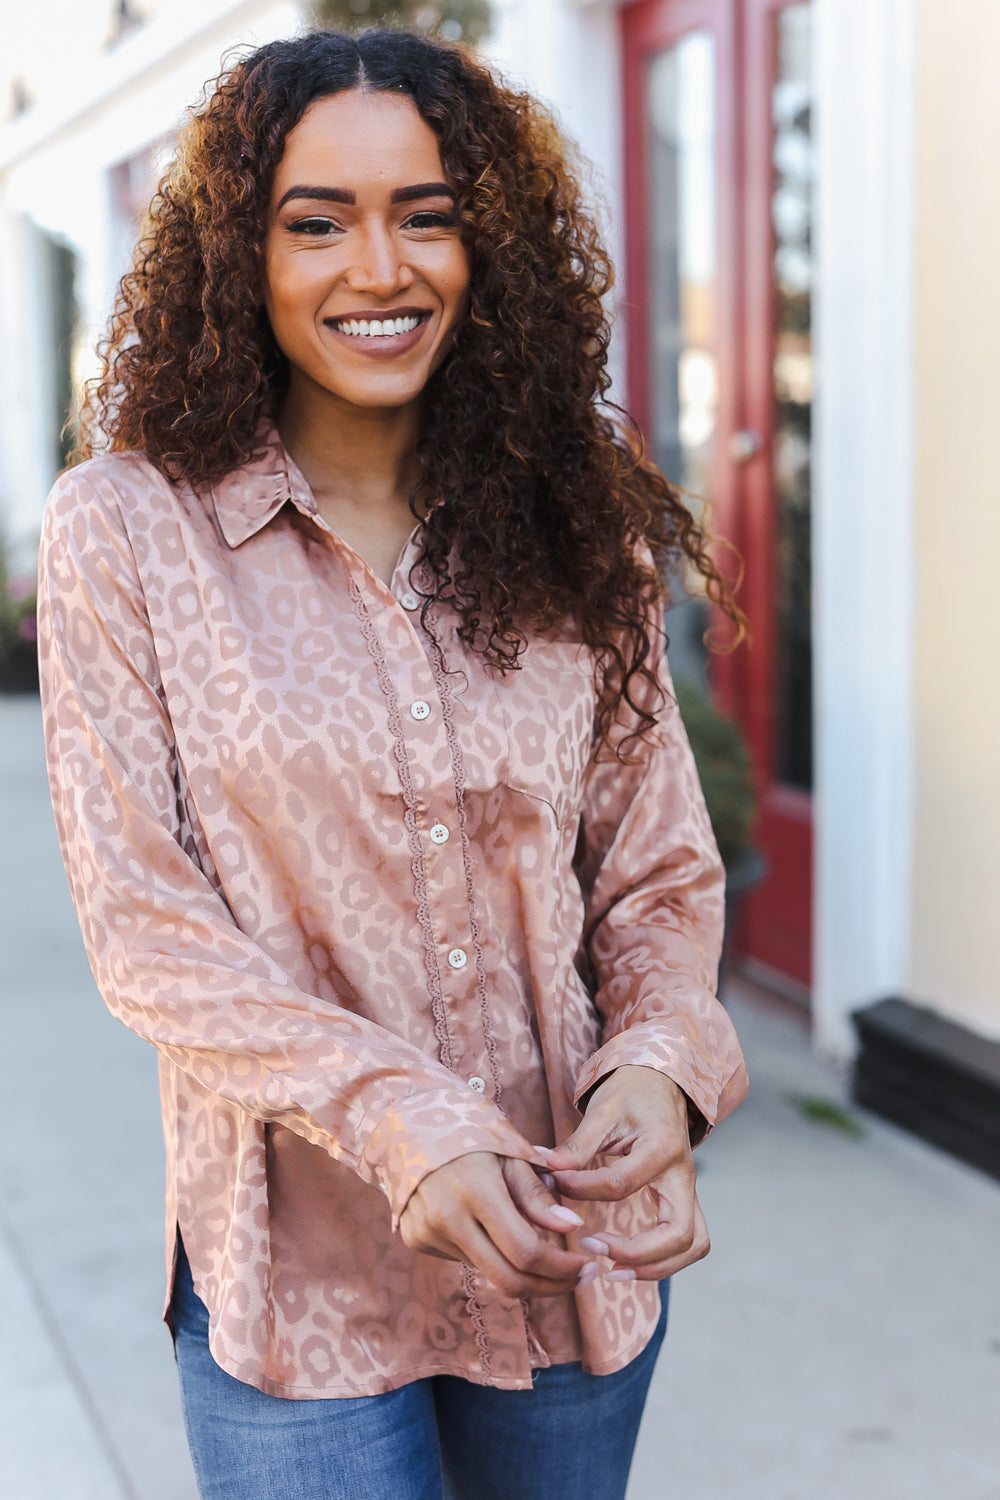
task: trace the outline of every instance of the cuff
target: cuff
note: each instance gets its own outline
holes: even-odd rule
[[[680,1087],[688,1099],[692,1146],[699,1144],[717,1123],[735,1108],[746,1094],[747,1082],[742,1057],[737,1049],[736,1060],[727,1055],[723,1071],[716,1071],[692,1051],[690,1044],[680,1037],[665,1035],[662,1023],[641,1023],[611,1039],[589,1059],[580,1072],[574,1094],[574,1103],[578,1104],[585,1094],[612,1071],[624,1065],[646,1066],[662,1072]]]
[[[409,1096],[404,1103],[387,1111],[369,1137],[362,1159],[362,1166],[386,1196],[392,1212],[393,1232],[412,1193],[430,1172],[463,1155],[482,1151],[527,1161],[543,1169],[545,1164],[524,1138],[495,1107],[472,1095],[469,1100],[436,1092]]]

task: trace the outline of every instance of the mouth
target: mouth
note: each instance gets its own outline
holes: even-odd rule
[[[325,320],[327,326],[340,335],[359,342],[395,339],[415,333],[432,315],[427,311],[406,309],[379,315],[353,315]]]

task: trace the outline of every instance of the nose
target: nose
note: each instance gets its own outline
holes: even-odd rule
[[[369,224],[357,240],[357,254],[347,272],[346,280],[352,291],[369,293],[383,299],[413,284],[413,272],[407,261],[405,248],[388,226]]]

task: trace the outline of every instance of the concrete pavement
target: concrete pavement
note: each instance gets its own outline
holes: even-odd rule
[[[743,986],[728,997],[751,1064],[752,1096],[699,1152],[701,1193],[715,1244],[711,1258],[676,1279],[669,1334],[644,1422],[628,1500],[1000,1500],[1000,1186],[858,1111],[817,1120],[817,1099],[844,1108],[844,1079],[811,1055],[803,1019]],[[48,810],[37,703],[0,699],[0,824],[6,836],[0,924],[0,1004],[7,1108],[0,1153],[0,1500],[195,1500],[196,1492],[182,1432],[169,1339],[159,1322],[162,1287],[162,1157],[153,1053],[104,1012],[82,953]]]

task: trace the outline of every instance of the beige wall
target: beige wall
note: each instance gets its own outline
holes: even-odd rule
[[[1000,86],[1000,4],[995,0],[917,0],[915,412],[915,495],[916,499],[915,788],[910,997],[980,1032],[1000,1038],[1000,176]]]

